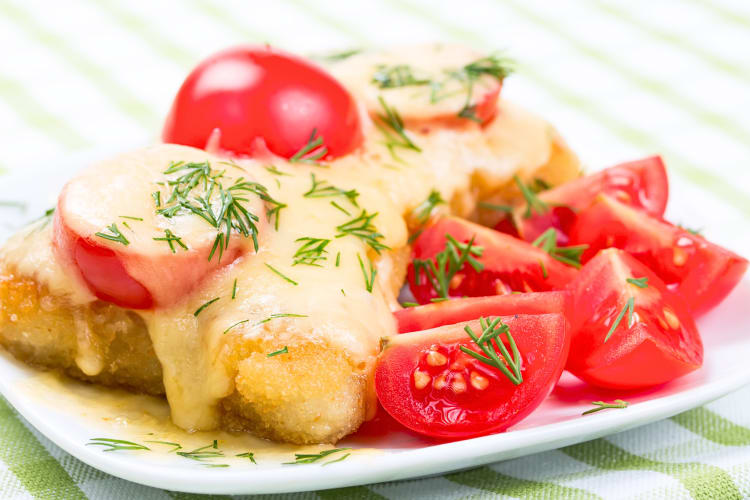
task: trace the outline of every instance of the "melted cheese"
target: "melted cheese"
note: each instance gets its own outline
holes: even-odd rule
[[[302,339],[344,351],[353,367],[369,374],[377,354],[379,338],[396,332],[391,312],[399,285],[392,275],[394,252],[406,247],[408,234],[405,216],[435,188],[451,203],[451,210],[465,216],[472,208],[478,192],[504,185],[518,171],[532,171],[547,163],[552,146],[548,123],[502,100],[496,120],[485,130],[471,123],[463,128],[420,129],[412,136],[423,152],[398,149],[396,159],[383,144],[382,136],[370,123],[366,123],[366,143],[359,152],[333,162],[326,168],[291,163],[275,158],[272,164],[287,175],[277,176],[265,169],[267,163],[250,160],[240,162],[250,175],[267,187],[271,195],[288,206],[281,211],[278,231],[265,225],[258,254],[252,252],[214,273],[172,307],[142,313],[164,372],[164,381],[174,423],[187,430],[213,429],[219,424],[218,402],[233,392],[237,367],[226,347],[233,336],[242,336],[265,352],[283,348],[293,349]],[[74,303],[87,303],[94,298],[51,251],[51,232],[48,227],[13,238],[0,253],[0,258],[11,263],[22,274],[32,276]],[[338,237],[336,227],[358,215],[361,209],[378,214],[373,221],[389,249],[379,255],[353,235]],[[291,264],[303,237],[331,239],[322,267]],[[357,208],[343,198],[305,198],[313,175],[345,190],[356,188],[360,194]],[[188,161],[197,154],[188,148],[157,146],[149,149],[154,154],[142,156],[143,161],[155,162],[149,172],[166,167],[166,161]],[[80,340],[78,364],[85,373],[92,374],[100,368],[83,335]],[[357,255],[368,269],[370,258],[379,271],[372,293],[368,293]],[[153,202],[145,193],[129,202],[153,211]],[[207,301],[221,297],[196,317],[193,313]],[[271,271],[268,264],[296,282],[295,286]],[[348,216],[330,204],[333,199],[352,215]],[[230,299],[234,281],[238,283],[237,299]],[[266,320],[286,313],[305,317],[282,317]],[[334,264],[340,252],[340,266]]]

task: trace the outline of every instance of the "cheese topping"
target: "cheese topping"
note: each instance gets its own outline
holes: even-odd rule
[[[370,124],[362,151],[340,159],[323,168],[274,159],[272,170],[267,162],[244,160],[236,162],[251,176],[267,188],[271,196],[288,206],[280,212],[278,230],[265,224],[257,253],[250,251],[230,265],[219,268],[173,306],[140,313],[145,320],[164,373],[164,381],[175,424],[186,429],[211,429],[219,425],[217,402],[233,392],[237,367],[228,349],[228,340],[239,335],[266,354],[286,347],[290,351],[301,340],[324,344],[347,353],[352,366],[368,374],[377,354],[380,337],[396,333],[391,313],[403,276],[395,274],[397,257],[407,244],[408,233],[405,216],[436,188],[461,216],[471,211],[478,191],[503,185],[519,170],[533,171],[548,162],[552,145],[547,123],[502,100],[496,120],[485,130],[471,123],[466,128],[422,130],[412,136],[423,152],[399,149],[395,158],[384,144],[382,134]],[[68,267],[61,265],[52,250],[50,225],[30,229],[12,239],[0,252],[0,259],[9,262],[22,274],[36,277],[54,293],[67,296],[71,303],[90,303],[92,295]],[[165,170],[172,162],[206,159],[217,167],[222,160],[186,147],[162,145],[135,153],[154,182],[153,172]],[[376,251],[366,241],[339,228],[362,215],[376,215],[370,220],[382,237],[376,240],[389,248]],[[294,262],[301,243],[300,238],[330,239],[315,266]],[[145,189],[118,207],[127,215],[153,214],[154,202]],[[314,179],[345,191],[357,189],[356,204],[345,196],[310,197]],[[96,357],[82,337],[78,365],[89,375],[97,371]],[[194,214],[178,215],[192,221],[179,227],[195,240],[190,231],[205,232],[206,228]],[[368,287],[371,265],[379,271],[369,292]],[[132,164],[133,154],[108,161]],[[105,178],[96,184],[106,196]],[[218,297],[196,316],[198,308]],[[163,224],[152,217],[148,226]],[[227,170],[227,179],[239,177]],[[236,298],[231,299],[236,280]]]

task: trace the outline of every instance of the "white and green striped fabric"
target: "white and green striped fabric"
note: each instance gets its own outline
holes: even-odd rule
[[[674,0],[646,1],[580,0],[563,2],[508,0],[390,0],[370,2],[296,0],[211,2],[207,0],[132,2],[122,0],[0,0],[0,172],[25,169],[83,152],[110,151],[155,141],[171,100],[187,71],[200,59],[223,47],[243,42],[267,42],[302,53],[423,41],[459,41],[485,49],[503,49],[520,64],[518,73],[508,80],[503,94],[552,120],[587,164],[596,167],[660,151],[667,158],[676,196],[688,199],[696,193],[721,208],[708,211],[698,204],[688,213],[670,214],[675,220],[712,231],[735,227],[736,240],[722,242],[738,250],[747,247],[750,209],[750,3],[739,0]],[[651,425],[598,440],[443,477],[292,495],[288,498],[608,498],[750,498],[750,390],[742,390],[716,402]],[[200,496],[155,490],[110,477],[79,462],[49,443],[0,399],[0,498],[196,498]]]

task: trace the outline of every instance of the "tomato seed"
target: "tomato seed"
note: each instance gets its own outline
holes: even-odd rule
[[[431,378],[429,374],[425,372],[418,370],[414,370],[414,383],[416,388],[421,390],[425,388],[429,383]]]
[[[619,201],[624,202],[622,203],[630,204],[632,198],[631,197],[627,192],[620,190],[618,190],[615,194],[615,198]]]
[[[484,390],[489,384],[489,380],[473,370],[470,374],[470,380],[472,387],[478,390]]]
[[[452,291],[456,289],[460,286],[464,279],[464,275],[457,274],[450,280],[449,287]]]
[[[439,352],[430,350],[427,355],[426,360],[428,365],[432,367],[445,365],[448,361],[447,357]]]
[[[454,393],[458,394],[462,393],[466,391],[467,387],[465,380],[461,373],[455,375],[452,382],[451,387]]]
[[[433,387],[438,390],[443,389],[446,385],[446,378],[445,374],[442,374],[436,378],[433,382]]]
[[[682,266],[686,263],[687,259],[687,253],[684,249],[677,247],[673,247],[673,263],[677,266]]]
[[[674,329],[678,329],[680,326],[680,322],[675,313],[669,308],[665,307],[663,311],[664,316],[669,326]]]

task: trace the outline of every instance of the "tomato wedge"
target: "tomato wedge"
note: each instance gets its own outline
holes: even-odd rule
[[[267,46],[257,47],[236,47],[215,54],[198,65],[185,80],[178,92],[164,126],[163,142],[206,148],[213,139],[219,149],[234,155],[251,156],[262,154],[266,148],[275,154],[290,159],[310,143],[313,134],[322,141],[306,153],[319,152],[323,159],[342,156],[358,148],[363,139],[361,124],[356,103],[347,90],[334,78],[321,68],[303,59]]]
[[[601,252],[585,265],[571,287],[573,295],[572,341],[576,348],[571,350],[566,368],[578,377],[595,386],[616,389],[636,389],[665,383],[700,368],[703,358],[703,346],[694,321],[681,297],[669,291],[663,281],[645,265],[621,250],[609,249]]]
[[[409,287],[418,302],[425,303],[447,297],[503,295],[515,291],[524,292],[561,290],[575,277],[577,270],[560,262],[541,249],[503,233],[454,217],[446,217],[424,230],[414,242],[413,251],[413,261],[408,270]],[[462,263],[460,257],[467,257],[469,251],[471,259]]]
[[[600,195],[594,204],[579,213],[577,221],[571,229],[571,241],[575,243],[588,244],[590,248],[581,256],[584,262],[589,259],[600,249],[610,247],[623,249],[651,268],[667,285],[669,289],[678,291],[685,299],[691,311],[697,314],[707,311],[723,300],[739,282],[748,267],[748,261],[742,257],[678,226],[656,219],[604,195]]]
[[[561,314],[505,316],[500,318],[508,327],[518,349],[520,370],[522,381],[517,385],[497,368],[487,365],[461,350],[461,346],[479,353],[479,348],[463,329],[468,325],[478,336],[483,332],[478,321],[445,326],[429,330],[398,335],[383,340],[383,349],[376,365],[375,382],[377,394],[382,405],[398,422],[415,431],[433,437],[457,439],[478,436],[504,430],[521,420],[537,407],[549,393],[559,378],[570,346],[565,319]],[[505,334],[498,337],[511,353],[513,348]]]
[[[661,217],[665,210],[668,198],[668,180],[664,163],[659,155],[617,165],[593,174],[582,177],[538,194],[538,198],[547,208],[543,210],[527,212],[526,207],[517,208],[513,214],[514,225],[518,235],[528,241],[533,241],[551,226],[558,231],[558,243],[562,245],[568,244],[568,236],[570,229],[576,218],[576,212],[588,206],[598,194],[605,193],[624,203],[643,210],[652,215]],[[509,227],[507,221],[500,229]]]
[[[545,314],[549,313],[568,314],[568,310],[570,295],[567,291],[542,292],[514,294],[456,299],[402,309],[394,313],[398,326],[399,333],[419,331],[476,319],[480,317],[499,316],[505,316],[517,314]]]

